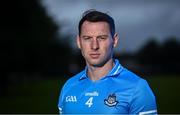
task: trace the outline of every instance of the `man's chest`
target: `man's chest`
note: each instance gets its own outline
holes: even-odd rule
[[[109,85],[90,85],[85,87],[84,86],[80,86],[74,87],[68,90],[64,97],[63,104],[64,105],[63,108],[64,113],[78,113],[76,114],[84,113],[88,114],[95,113],[103,114],[104,113],[128,113],[128,110],[130,94],[126,93],[129,92],[124,90],[126,89],[114,87],[110,87]]]

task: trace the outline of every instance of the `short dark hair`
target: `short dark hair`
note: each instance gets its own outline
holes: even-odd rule
[[[88,10],[84,12],[82,17],[80,21],[79,22],[79,27],[78,25],[79,32],[79,36],[81,33],[81,29],[82,25],[85,21],[94,22],[106,22],[108,23],[110,27],[110,31],[112,36],[113,37],[115,33],[115,28],[114,19],[112,17],[105,13],[99,11],[93,10]]]

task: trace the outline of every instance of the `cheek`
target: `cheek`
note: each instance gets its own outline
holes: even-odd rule
[[[113,48],[113,44],[109,44],[111,43],[103,45],[102,50],[103,48],[105,53],[109,53],[112,52]]]
[[[88,49],[87,45],[82,45],[81,48],[81,52],[84,57],[86,57],[88,53]]]

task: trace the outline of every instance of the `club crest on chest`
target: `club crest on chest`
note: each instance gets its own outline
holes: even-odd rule
[[[119,102],[116,100],[116,96],[113,92],[113,94],[110,94],[107,99],[104,99],[104,104],[110,107],[116,106]]]

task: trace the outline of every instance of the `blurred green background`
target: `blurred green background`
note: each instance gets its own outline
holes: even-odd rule
[[[50,114],[59,112],[57,106],[59,94],[62,86],[69,77],[77,73],[83,69],[85,65],[84,61],[79,51],[75,50],[71,43],[74,36],[69,33],[63,33],[58,30],[62,29],[64,22],[57,24],[48,13],[46,8],[41,4],[42,0],[16,0],[10,2],[7,0],[0,3],[4,6],[8,6],[6,10],[2,8],[3,13],[1,15],[1,27],[2,33],[0,36],[0,66],[1,70],[0,75],[0,113],[24,113],[28,114],[33,113],[48,113]],[[150,85],[157,99],[158,113],[180,113],[180,109],[179,105],[180,101],[180,58],[179,51],[180,53],[180,43],[177,39],[177,36],[172,36],[162,43],[157,42],[156,38],[150,36],[149,40],[136,52],[119,52],[118,49],[115,53],[115,57],[119,59],[122,65],[146,79]]]

